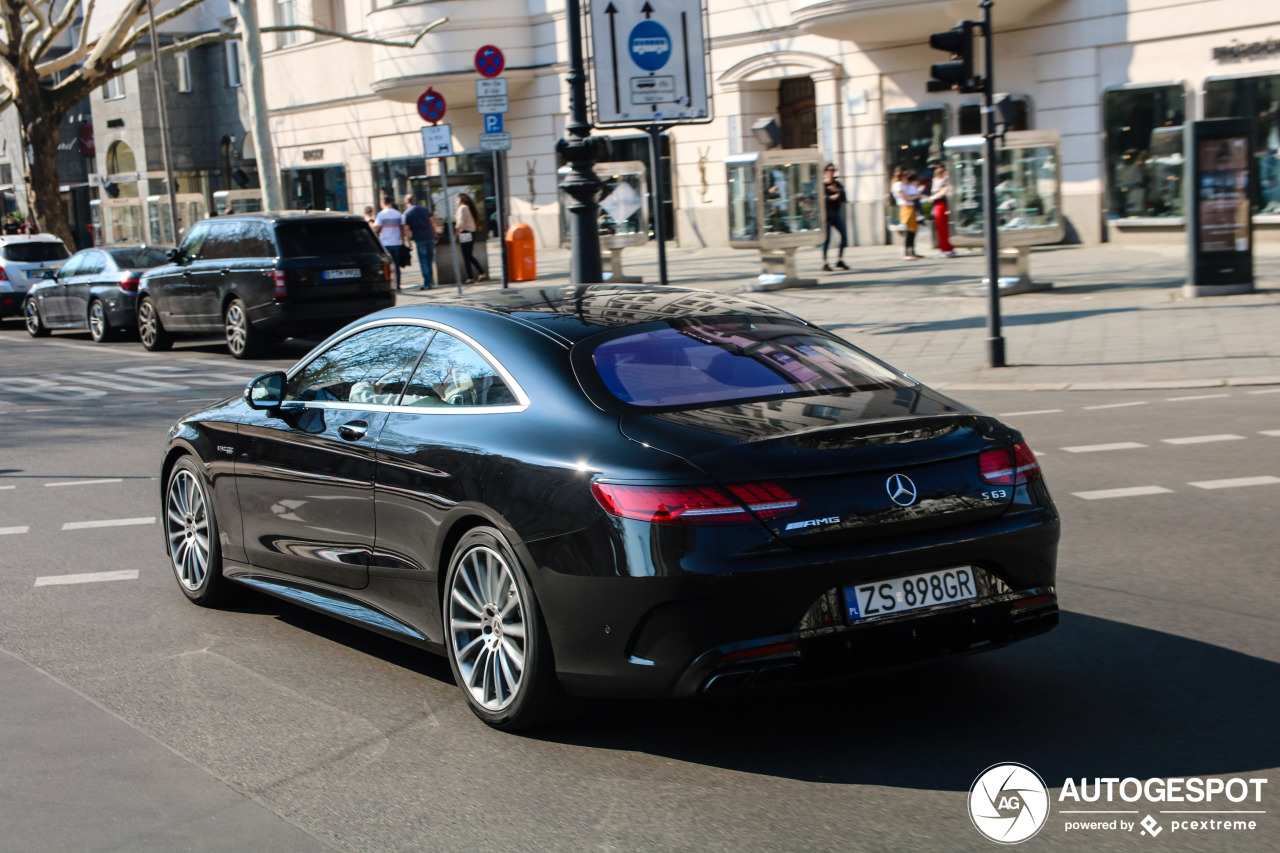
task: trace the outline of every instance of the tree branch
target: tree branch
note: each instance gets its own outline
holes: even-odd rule
[[[42,77],[55,73],[73,65],[81,60],[88,52],[94,43],[90,43],[88,37],[92,15],[96,5],[89,3],[82,24],[78,44],[70,51],[42,64],[36,63],[37,74]],[[50,38],[43,41],[31,55],[32,60],[38,60],[54,39]],[[75,8],[77,4],[76,0],[68,0],[68,8]]]
[[[449,21],[446,15],[426,25],[411,42],[398,42],[367,37],[353,36],[345,33],[303,25],[274,26],[260,27],[260,33],[274,32],[305,31],[328,36],[336,37],[350,42],[365,43],[394,47],[414,48],[427,33]]]
[[[165,12],[155,16],[155,23],[158,28],[169,21],[178,17],[194,8],[203,4],[206,0],[184,0],[180,4]],[[121,47],[119,53],[126,52],[134,46],[138,40],[148,33],[150,29],[150,21],[143,21],[137,29],[130,33],[126,41]]]
[[[216,31],[202,34],[189,39],[160,48],[159,55],[164,57],[188,51],[207,44],[241,39],[240,33]],[[122,74],[135,69],[152,61],[152,56],[148,53],[120,67],[116,73]]]
[[[78,0],[66,0],[63,11],[52,24],[50,28],[33,49],[30,54],[31,59],[38,60],[51,47],[53,43],[72,22],[80,5]],[[84,44],[87,40],[87,33],[94,6],[91,2],[87,7],[81,31],[80,43]]]
[[[21,49],[23,53],[28,53],[37,36],[48,27],[48,21],[44,14],[33,0],[21,0],[21,5],[30,13],[34,20],[26,26],[21,37]]]
[[[119,57],[121,47],[128,33],[143,11],[147,0],[130,0],[121,10],[103,34],[97,40],[84,64],[96,71],[109,71],[112,62]]]

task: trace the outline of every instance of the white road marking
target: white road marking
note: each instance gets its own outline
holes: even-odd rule
[[[1082,446],[1066,447],[1060,449],[1072,453],[1083,453],[1145,448],[1147,445],[1135,442],[1120,442],[1114,443]]]
[[[1163,442],[1175,445],[1182,445],[1206,443],[1236,440],[1242,440],[1246,437],[1233,434],[1217,434],[1215,435],[1206,435],[1164,439]]]
[[[1231,394],[1221,393],[1219,394],[1198,395],[1166,398],[1166,401],[1174,402],[1179,401],[1189,401],[1210,399],[1225,398]]]
[[[1272,476],[1249,477],[1206,481],[1190,482],[1189,485],[1204,489],[1217,489],[1276,484],[1280,484],[1280,477]]]
[[[0,490],[12,490],[18,488],[14,485],[3,485],[5,486],[0,486]]]
[[[136,518],[112,519],[105,520],[76,522],[69,522],[64,524],[61,529],[65,531],[83,529],[152,524],[156,521],[155,517],[140,517]]]
[[[30,528],[26,525],[16,526],[0,528],[0,535],[7,535],[24,534],[28,532]]]
[[[70,481],[52,482],[43,484],[47,487],[76,486],[81,485],[101,484],[118,483],[122,482],[122,478],[112,478],[108,479],[99,479]]]
[[[1056,413],[1061,413],[1063,409],[1046,409],[1044,410],[1033,410],[1016,412],[1004,413],[997,416],[999,417],[1009,417],[1034,415]]]
[[[1265,394],[1280,393],[1280,388],[1273,388],[1275,389],[1252,390],[1245,392],[1248,394],[1256,395]]]
[[[1141,496],[1172,493],[1172,490],[1157,486],[1140,486],[1134,487],[1078,492],[1071,493],[1075,496],[1087,500],[1095,500]]]
[[[1280,437],[1280,430],[1267,430],[1263,431],[1260,431],[1260,434],[1273,437]]]
[[[119,570],[113,571],[37,577],[34,584],[36,587],[56,585],[65,585],[126,580],[136,580],[139,575],[138,570]]]
[[[1147,401],[1133,401],[1131,402],[1117,403],[1082,407],[1086,410],[1098,410],[1148,405]]]

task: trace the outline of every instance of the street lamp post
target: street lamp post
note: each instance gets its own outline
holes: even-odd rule
[[[175,246],[179,241],[178,213],[171,155],[171,144],[163,82],[162,69],[157,30],[153,10],[153,0],[148,0],[147,5],[151,50],[154,63],[154,75],[161,135],[161,150],[167,190],[171,225],[173,232],[173,241]]]
[[[603,276],[598,230],[598,206],[596,198],[601,184],[593,169],[602,140],[590,136],[591,126],[587,113],[586,73],[582,43],[582,30],[580,0],[566,0],[570,57],[569,86],[570,121],[567,127],[568,136],[557,141],[557,150],[571,168],[561,186],[574,201],[569,207],[570,243],[571,249],[570,283],[576,285],[602,282]]]

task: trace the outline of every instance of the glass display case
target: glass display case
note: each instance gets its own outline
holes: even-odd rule
[[[179,222],[178,235],[174,235],[167,195],[152,195],[147,197],[148,231],[149,243],[176,246],[191,224],[206,217],[207,212],[204,196],[198,193],[180,193],[175,196]]]
[[[1061,209],[1060,135],[1055,131],[1023,131],[1007,133],[1003,145],[998,148],[995,195],[999,240],[1001,248],[1050,244],[1062,241],[1065,231]],[[953,244],[976,247],[985,243],[983,174],[985,153],[982,136],[961,136],[948,139],[945,146],[950,164],[951,237]]]
[[[758,153],[731,157],[726,160],[729,207],[730,244],[736,248],[757,248],[765,251],[790,249],[820,245],[824,238],[825,208],[821,191],[821,170],[823,158],[816,149],[776,149]]]
[[[245,189],[241,190],[222,190],[213,193],[213,208],[217,215],[224,215],[228,213],[228,206],[231,213],[245,213],[258,212],[262,210],[262,191],[258,189]]]
[[[90,204],[94,233],[95,246],[107,246],[120,243],[145,243],[144,227],[143,198],[121,198],[93,199]]]
[[[649,188],[646,164],[640,161],[596,162],[594,172],[603,185],[597,197],[598,206],[598,233],[602,249],[610,250],[647,244],[651,239],[649,229]],[[563,189],[559,189],[562,247],[569,248],[569,207],[574,201]],[[561,185],[571,169],[566,166],[559,169],[557,184]]]

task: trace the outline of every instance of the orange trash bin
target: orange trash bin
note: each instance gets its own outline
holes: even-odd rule
[[[512,224],[506,232],[505,241],[511,281],[519,282],[536,280],[536,258],[533,229],[527,224],[518,222]]]

